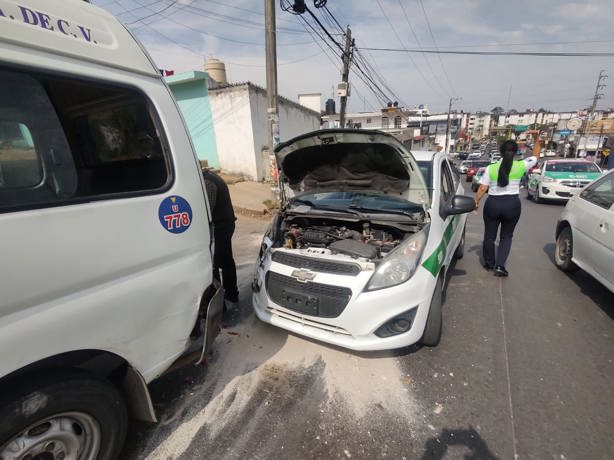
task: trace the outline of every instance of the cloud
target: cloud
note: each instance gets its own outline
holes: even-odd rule
[[[351,2],[328,2],[328,7],[344,26],[349,23],[362,55],[384,82],[371,72],[371,76],[386,93],[394,92],[402,102],[410,106],[425,102],[434,110],[445,110],[450,96],[463,96],[460,108],[466,110],[489,109],[497,105],[506,106],[510,84],[512,88],[511,105],[517,109],[544,106],[551,109],[568,109],[584,105],[593,92],[597,73],[611,62],[596,58],[542,58],[491,56],[430,55],[369,51],[364,48],[435,47],[424,16],[417,0],[401,0],[408,17],[408,22],[398,0],[379,0],[392,25],[384,17],[376,0],[355,0]],[[611,51],[613,43],[601,42],[578,44],[544,45],[549,42],[614,40],[611,34],[611,19],[614,15],[614,0],[590,0],[586,2],[562,2],[555,0],[518,0],[511,2],[500,0],[423,0],[437,44],[442,49],[554,51]],[[181,0],[176,7],[131,26],[161,68],[181,70],[200,69],[205,58],[215,57],[226,62],[229,79],[236,81],[250,80],[265,86],[263,8],[262,2],[235,0],[231,3],[206,0]],[[340,81],[340,53],[334,44],[336,57],[319,37],[316,41],[328,51],[332,63],[305,31],[298,17],[277,9],[279,93],[294,100],[300,92],[322,92],[325,100],[331,93],[331,87]],[[160,10],[160,5],[133,10],[139,5],[132,0],[113,1],[92,0],[130,22]],[[380,105],[368,86],[352,73],[350,79],[353,89],[348,108],[353,111]],[[315,12],[331,33],[341,33],[320,11]],[[613,91],[608,91],[602,103],[613,105]],[[342,42],[342,35],[333,35],[337,41]],[[518,46],[522,43],[542,43]]]

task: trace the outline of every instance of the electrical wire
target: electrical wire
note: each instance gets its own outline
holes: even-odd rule
[[[524,52],[502,51],[472,51],[450,50],[434,50],[420,49],[396,48],[380,48],[368,47],[370,48],[362,48],[366,50],[393,52],[419,53],[438,54],[463,55],[503,56],[523,56],[546,57],[614,57],[614,52]]]
[[[161,15],[161,13],[169,9],[174,6],[177,2],[177,0],[172,0],[172,2],[168,5],[160,10],[152,13],[146,16],[131,22],[127,22],[126,25],[131,25],[153,16]],[[143,7],[147,9],[150,11],[149,7],[145,6]]]
[[[397,0],[401,9],[403,13],[404,18],[408,25],[414,39],[419,49],[422,49],[423,47],[419,38],[410,20],[402,0]],[[445,94],[447,92],[438,75],[434,70],[430,61],[427,54],[423,53],[422,52],[422,56],[426,63],[435,81],[440,88]]]
[[[430,21],[422,0],[418,0],[425,18],[428,30],[436,50],[438,50],[438,48],[436,40],[433,32],[431,26]],[[449,77],[441,56],[437,55],[438,59],[442,68],[444,75],[454,94],[456,93],[454,86],[451,81]]]
[[[383,15],[390,26],[394,34],[401,45],[406,48],[404,43],[393,24],[386,13],[380,1],[381,0],[376,0],[379,7]],[[438,91],[426,77],[420,68],[416,63],[410,53],[408,55],[411,63],[416,70],[420,76],[425,82],[433,91]]]
[[[163,15],[156,13],[160,18],[157,20],[166,20],[171,22],[182,27],[189,29],[201,35],[209,36],[230,42],[254,46],[260,46],[264,48],[265,44],[261,43],[250,42],[223,37],[219,36],[206,32],[174,19],[169,17],[171,15]],[[281,43],[276,46],[287,46],[311,45],[311,42],[297,42],[295,43]],[[183,7],[177,6],[178,10],[184,10],[188,5],[183,5]],[[143,27],[146,25],[150,27],[151,22],[149,23],[142,23]],[[141,4],[138,0],[134,0],[137,4]],[[143,5],[144,8],[149,9],[147,6]],[[173,14],[178,11],[175,11],[170,14]]]

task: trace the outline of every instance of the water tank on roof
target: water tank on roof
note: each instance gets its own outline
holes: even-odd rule
[[[223,84],[227,84],[227,81],[225,65],[221,60],[211,58],[204,65],[204,71],[208,73],[210,77],[219,83]]]
[[[333,115],[336,113],[335,110],[335,100],[331,98],[330,98],[326,101],[325,106],[325,111],[326,115]]]

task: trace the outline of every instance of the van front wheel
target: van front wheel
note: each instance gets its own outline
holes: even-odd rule
[[[0,402],[0,459],[24,458],[44,458],[61,459],[76,458],[86,460],[112,460],[118,457],[124,442],[127,426],[127,413],[122,397],[116,388],[105,380],[77,372],[66,372],[61,374],[55,373],[50,376],[36,376],[19,385],[10,385],[21,389],[14,392],[3,392]]]

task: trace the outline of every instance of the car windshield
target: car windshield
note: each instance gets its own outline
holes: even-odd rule
[[[474,168],[479,168],[488,166],[491,163],[488,161],[474,161],[476,162],[472,162],[471,167]]]
[[[309,204],[316,208],[320,207],[324,209],[329,208],[334,209],[361,208],[384,211],[418,212],[422,210],[422,206],[417,203],[413,203],[406,200],[376,192],[364,191],[334,191],[332,192],[306,193],[291,199],[291,202],[298,204]]]
[[[554,163],[546,163],[546,172],[562,172],[579,173],[577,172],[586,173],[597,173],[601,170],[593,163],[583,162],[558,162]]]
[[[433,161],[416,161],[424,178],[428,189],[432,189],[432,169]],[[468,162],[464,162],[461,164],[465,164]]]

